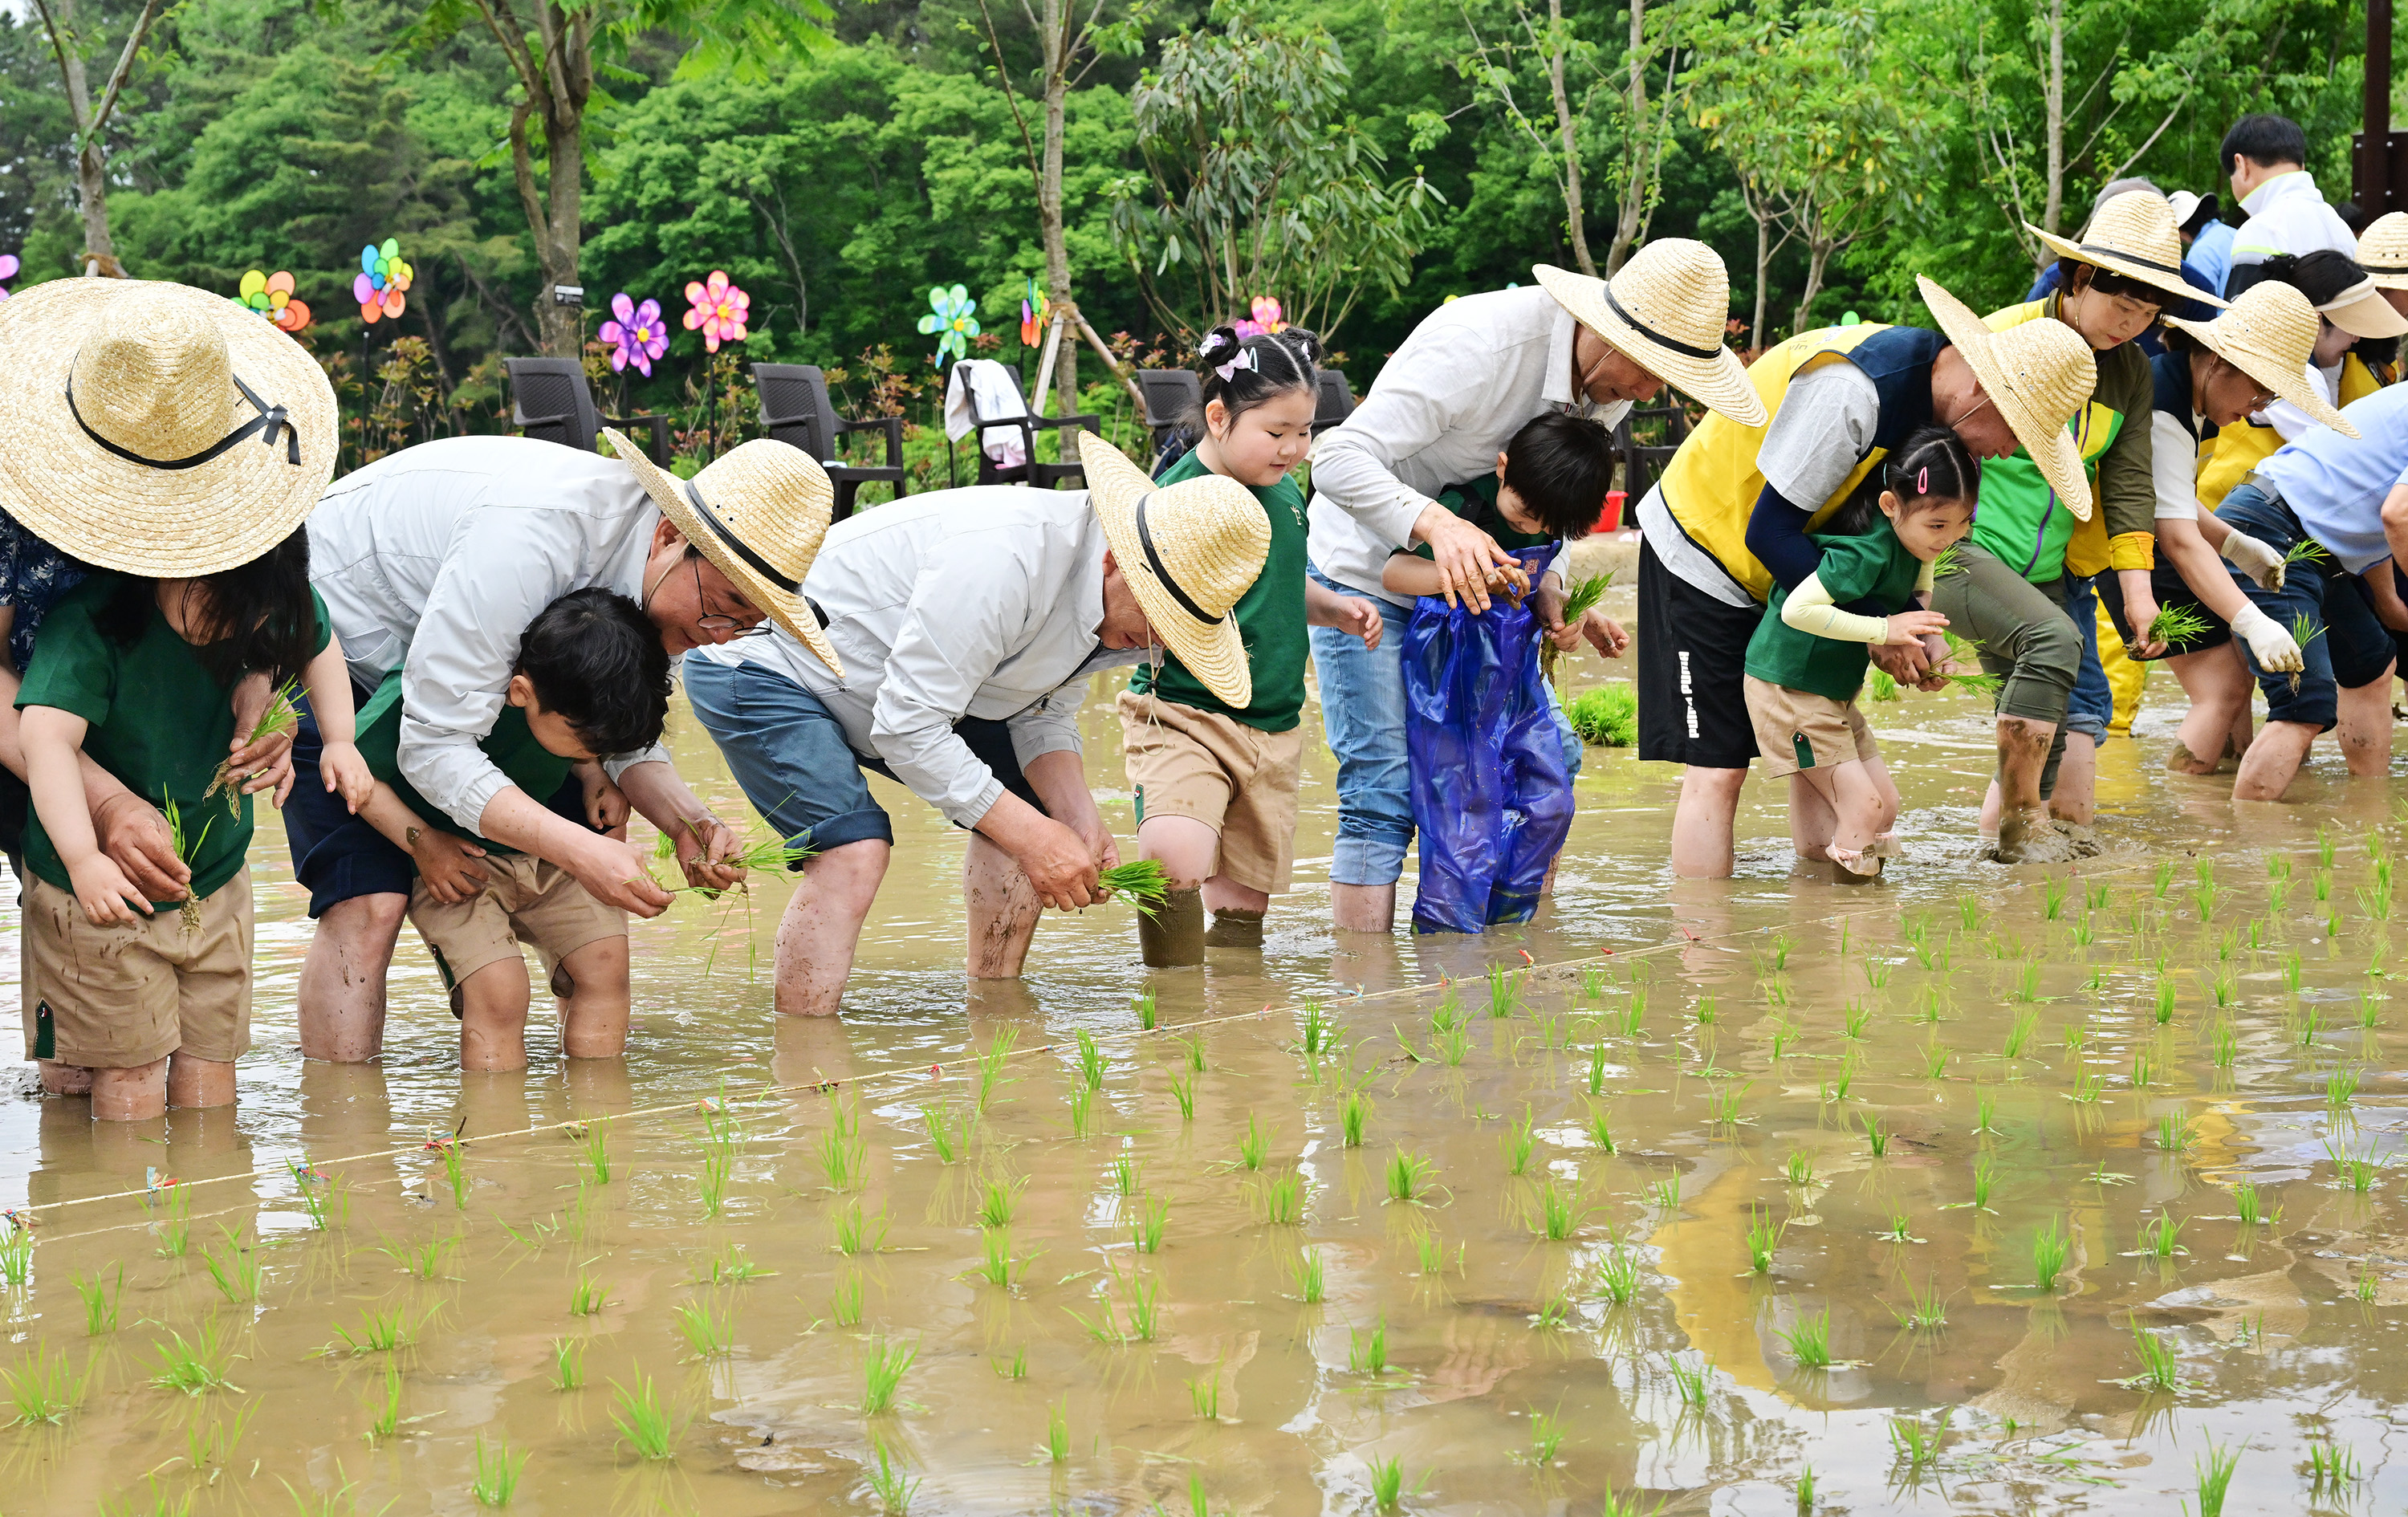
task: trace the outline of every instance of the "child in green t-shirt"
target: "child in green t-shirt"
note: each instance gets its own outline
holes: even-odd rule
[[[601,903],[566,869],[471,835],[417,794],[398,769],[404,671],[394,669],[361,711],[359,744],[377,783],[358,814],[411,857],[420,874],[408,906],[409,920],[436,957],[461,1023],[461,1066],[478,1071],[523,1069],[531,988],[521,943],[532,945],[548,966],[562,1017],[562,1049],[571,1058],[617,1058],[624,1051],[631,1011],[625,913]],[[634,600],[594,586],[562,594],[527,624],[494,725],[478,746],[507,779],[531,796],[558,792],[575,766],[606,754],[645,752],[661,737],[670,689],[669,658],[652,623]]]
[[[1792,805],[1797,837],[1828,837],[1821,852],[1852,876],[1877,877],[1883,857],[1895,852],[1899,797],[1856,701],[1873,645],[1905,645],[1938,635],[1947,619],[1927,608],[1937,560],[1971,530],[1979,485],[1979,467],[1955,432],[1928,426],[1915,433],[1880,466],[1879,517],[1861,536],[1814,536],[1822,553],[1818,571],[1784,593],[1777,584],[1747,651],[1743,686],[1749,716],[1770,775],[1793,776]]]
[[[229,691],[252,670],[303,684],[326,735],[325,782],[356,810],[372,783],[355,745],[349,674],[308,577],[308,537],[298,529],[268,553],[237,567],[190,580],[97,575],[60,600],[44,622],[16,701],[34,813],[27,836],[23,987],[37,1059],[92,1072],[92,1112],[101,1120],[147,1120],[176,1107],[220,1107],[235,1101],[235,1060],[248,1048],[252,906],[245,856],[252,829],[251,797],[223,783],[218,762],[234,737]],[[96,843],[80,775],[88,761],[163,807],[192,875],[183,902],[149,902]]]

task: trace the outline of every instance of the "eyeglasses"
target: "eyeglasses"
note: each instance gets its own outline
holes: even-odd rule
[[[705,610],[691,623],[697,631],[708,634],[731,634],[737,637],[767,632],[767,627],[766,617],[756,612],[753,622],[748,623],[735,616]],[[687,556],[692,567],[695,589],[695,605],[706,608],[709,603],[700,575],[701,556],[690,551]],[[646,594],[643,603],[647,606],[662,581],[655,581],[652,589]]]

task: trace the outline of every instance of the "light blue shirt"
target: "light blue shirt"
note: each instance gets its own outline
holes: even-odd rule
[[[2387,386],[2341,409],[2361,436],[2355,440],[2327,427],[2314,427],[2267,459],[2255,472],[2278,491],[2309,535],[2329,551],[2353,574],[2362,573],[2391,555],[2381,520],[2381,507],[2392,489],[2408,479],[2408,385]]]
[[[2196,236],[2183,261],[2207,279],[2212,289],[2221,297],[2231,263],[2231,251],[2235,238],[2235,228],[2216,219],[2204,225]]]

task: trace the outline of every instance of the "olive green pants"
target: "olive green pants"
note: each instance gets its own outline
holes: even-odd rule
[[[1948,619],[1951,634],[1975,644],[1983,671],[2004,677],[1997,700],[1997,714],[2053,723],[2056,730],[2041,780],[2042,798],[2052,796],[2065,744],[2069,701],[2081,669],[2083,634],[2063,607],[2064,578],[2036,586],[1993,554],[1967,540],[1958,545],[1956,556],[1962,567],[1935,580],[1931,608]]]

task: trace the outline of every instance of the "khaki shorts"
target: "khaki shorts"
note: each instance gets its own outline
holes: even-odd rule
[[[1850,761],[1870,761],[1879,757],[1877,746],[1861,711],[1854,701],[1842,702],[1819,694],[1775,685],[1750,675],[1743,680],[1745,705],[1769,777],[1782,777],[1808,768],[1827,768]]]
[[[1183,816],[1201,822],[1219,834],[1217,872],[1250,889],[1278,894],[1289,887],[1297,819],[1302,729],[1266,733],[1222,715],[1124,690],[1118,701],[1127,777],[1137,793],[1139,822],[1153,816]]]
[[[522,957],[522,943],[535,948],[548,971],[566,956],[592,942],[627,936],[625,914],[595,899],[566,869],[526,854],[489,852],[479,862],[489,876],[483,889],[466,901],[448,904],[436,901],[422,880],[412,891],[408,919],[436,956],[449,990],[492,964]]]
[[[132,924],[93,925],[72,893],[28,874],[23,879],[21,974],[27,1056],[84,1067],[136,1068],[179,1051],[208,1061],[231,1063],[249,1048],[253,899],[247,866],[200,903],[200,926],[188,932],[180,909],[171,905]]]

